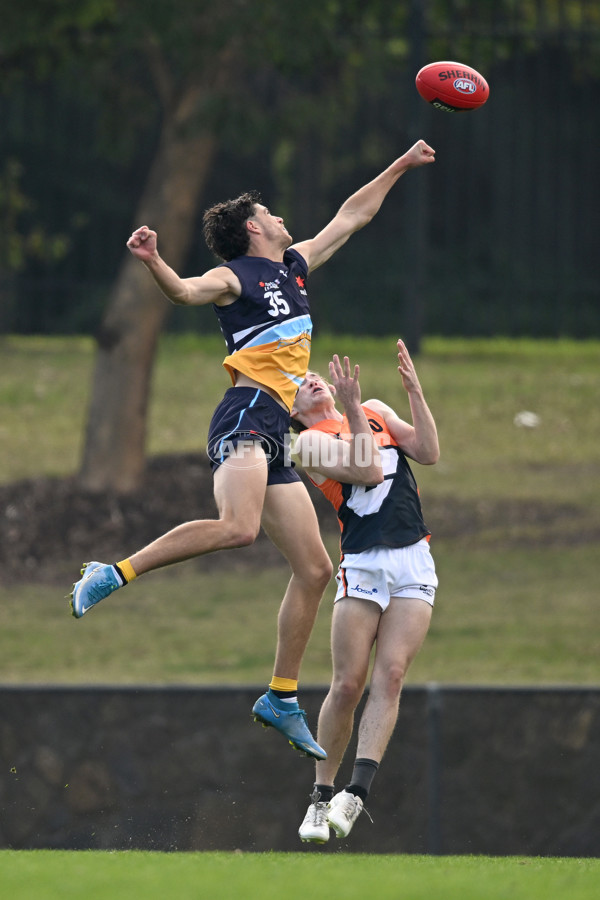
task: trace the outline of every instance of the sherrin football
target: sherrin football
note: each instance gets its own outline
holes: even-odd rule
[[[472,67],[457,62],[445,61],[429,63],[418,71],[416,78],[416,87],[419,94],[428,102],[436,108],[445,111],[451,112],[472,110],[481,107],[487,100],[489,96],[489,87],[484,77]]]

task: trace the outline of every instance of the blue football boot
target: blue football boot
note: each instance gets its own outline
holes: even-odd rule
[[[303,710],[298,708],[287,711],[273,705],[267,694],[263,694],[255,703],[252,711],[255,721],[259,722],[265,727],[273,727],[284,735],[292,746],[306,756],[321,760],[327,759],[327,753],[315,742],[308,727],[306,714]]]
[[[94,561],[83,564],[81,572],[83,577],[73,585],[73,592],[69,595],[72,614],[75,618],[80,618],[92,607],[122,585],[117,577],[113,566]]]

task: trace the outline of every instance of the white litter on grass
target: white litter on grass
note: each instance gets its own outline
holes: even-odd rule
[[[534,412],[524,410],[517,413],[514,417],[514,425],[518,427],[530,428],[534,428],[539,426],[541,422],[541,418]]]

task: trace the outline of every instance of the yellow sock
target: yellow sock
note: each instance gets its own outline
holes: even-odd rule
[[[298,681],[293,679],[283,678],[273,675],[272,679],[268,687],[273,690],[282,691],[293,693],[297,692]]]
[[[120,572],[121,572],[127,583],[135,579],[137,575],[133,568],[129,559],[126,559],[117,563],[116,564]]]

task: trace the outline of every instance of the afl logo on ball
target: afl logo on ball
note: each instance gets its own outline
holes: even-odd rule
[[[465,94],[470,94],[475,93],[476,89],[476,85],[472,81],[461,78],[459,79],[455,79],[453,83],[453,87],[458,91]]]

